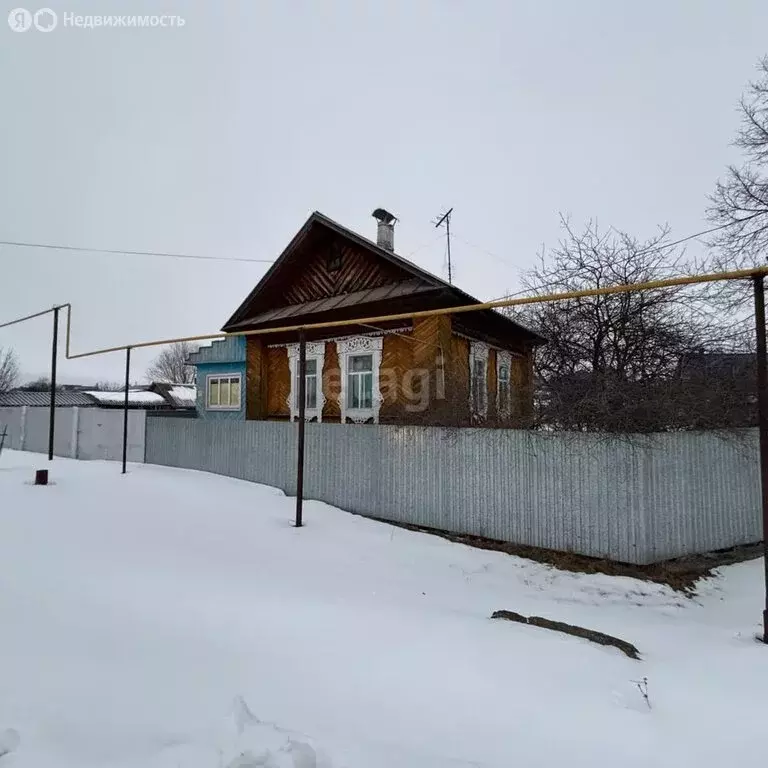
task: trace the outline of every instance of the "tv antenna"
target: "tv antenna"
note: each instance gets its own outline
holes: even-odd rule
[[[450,218],[453,210],[452,206],[448,211],[444,213],[436,223],[434,227],[439,228],[445,221],[446,229],[447,260],[448,272],[448,280],[449,284],[452,284],[452,274],[451,251],[450,222]]]

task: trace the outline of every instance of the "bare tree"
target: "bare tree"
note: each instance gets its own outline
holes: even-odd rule
[[[97,391],[103,391],[107,392],[114,391],[120,391],[124,389],[124,384],[114,381],[107,381],[100,381],[96,382],[94,389]]]
[[[714,224],[723,228],[712,240],[719,253],[720,265],[726,267],[746,267],[765,260],[768,255],[768,56],[759,61],[757,79],[750,83],[739,104],[741,124],[734,143],[745,154],[745,162],[739,167],[730,165],[724,179],[719,181],[711,198],[709,215]]]
[[[20,389],[27,391],[42,392],[46,392],[50,391],[51,385],[50,379],[46,377],[40,377],[20,387]],[[61,386],[57,386],[57,390],[59,390]]]
[[[17,385],[19,376],[19,368],[17,355],[12,348],[5,349],[0,346],[0,394],[11,390]]]
[[[612,432],[650,432],[672,429],[729,425],[735,408],[725,409],[730,396],[724,391],[706,399],[707,408],[702,407],[702,394],[718,388],[715,382],[695,373],[702,368],[700,355],[706,350],[720,349],[722,328],[702,306],[698,292],[677,287],[658,290],[589,297],[532,305],[520,318],[549,340],[537,352],[535,371],[538,421],[541,425],[559,429]],[[565,237],[558,247],[524,278],[525,287],[536,292],[553,293],[655,280],[696,269],[681,252],[667,247],[668,231],[665,227],[644,243],[616,230],[602,231],[592,222],[581,232],[575,232],[564,219]],[[747,394],[733,391],[733,399],[744,404]]]
[[[186,342],[177,342],[163,349],[148,368],[146,374],[148,380],[167,383],[186,384],[194,383],[196,370],[194,366],[190,366],[187,362],[189,355],[198,349],[197,345]]]

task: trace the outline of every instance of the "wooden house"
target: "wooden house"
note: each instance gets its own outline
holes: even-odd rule
[[[528,426],[532,417],[532,363],[534,348],[545,339],[495,310],[478,311],[306,330],[306,419],[325,422],[455,425]],[[476,299],[394,253],[394,217],[379,208],[373,215],[378,219],[378,242],[369,241],[317,212],[312,214],[265,275],[225,324],[222,330],[229,333],[412,313],[479,303]],[[230,336],[192,354],[189,362],[198,367],[198,413],[202,418],[287,419],[298,418],[298,330],[258,335]]]

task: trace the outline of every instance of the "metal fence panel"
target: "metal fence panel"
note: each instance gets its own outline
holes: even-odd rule
[[[761,538],[759,471],[756,431],[750,429],[737,434],[687,433],[616,437],[574,434],[545,434],[505,430],[322,424],[310,424],[306,428],[305,496],[368,516],[626,562],[644,563],[756,541]],[[147,421],[146,460],[151,463],[209,471],[275,486],[291,495],[295,493],[296,425],[282,422],[216,422],[200,420],[152,419]]]
[[[60,457],[103,460],[119,460],[122,456],[123,411],[115,409],[57,407],[55,417],[54,454]],[[6,439],[6,448],[48,454],[50,410],[44,407],[0,408],[0,432],[7,423],[10,440]],[[146,410],[130,410],[128,416],[128,462],[144,462]]]
[[[7,429],[4,448],[11,450],[21,450],[21,445],[23,429],[23,419],[26,409],[16,408],[0,408],[0,434]]]

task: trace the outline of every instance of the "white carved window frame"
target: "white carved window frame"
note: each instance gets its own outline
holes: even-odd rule
[[[383,345],[383,337],[357,336],[336,341],[341,375],[341,390],[340,397],[341,423],[345,424],[348,419],[356,423],[362,423],[371,419],[378,424],[382,397],[380,390],[380,373]],[[351,408],[347,406],[348,390],[348,363],[351,356],[370,354],[372,358],[372,408]]]
[[[306,343],[306,361],[315,360],[317,373],[317,408],[305,408],[305,421],[316,420],[322,422],[322,413],[325,402],[322,383],[325,348],[325,342]],[[299,414],[298,394],[295,390],[297,383],[299,363],[299,343],[294,343],[286,345],[288,356],[290,375],[290,390],[288,400],[291,421],[298,420]]]
[[[512,355],[509,351],[498,350],[496,354],[497,380],[496,398],[498,415],[502,417],[508,417],[511,413],[512,392],[511,377],[511,371]],[[502,367],[506,367],[507,372],[506,385],[506,393],[502,392],[502,380],[501,371]],[[503,393],[506,397],[502,398]]]
[[[488,403],[488,370],[489,346],[483,342],[473,341],[470,344],[469,364],[470,384],[470,396],[469,400],[470,410],[473,416],[479,417],[484,419],[487,415]],[[480,360],[483,364],[484,372],[483,380],[484,384],[479,394],[477,408],[475,406],[475,362]]]

